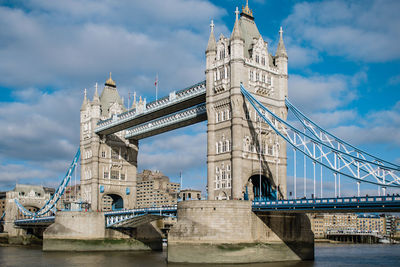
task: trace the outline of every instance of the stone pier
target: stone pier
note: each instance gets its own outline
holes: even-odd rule
[[[103,212],[58,212],[54,223],[47,228],[43,235],[43,251],[92,251],[125,250],[162,250],[162,236],[160,230],[156,227],[155,222],[146,224],[133,229],[123,229],[117,230],[105,228],[105,218]]]
[[[269,262],[301,260],[314,260],[314,238],[308,217],[303,214],[256,214],[251,211],[251,201],[227,200],[225,201],[186,201],[178,204],[178,222],[170,231],[168,237],[168,262],[185,263],[246,263]]]

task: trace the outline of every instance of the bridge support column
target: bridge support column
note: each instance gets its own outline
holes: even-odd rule
[[[312,260],[314,256],[314,238],[308,217],[303,214],[288,214],[282,213],[257,215],[251,211],[251,201],[228,200],[226,201],[186,201],[178,204],[178,222],[170,231],[168,237],[168,262],[187,263],[246,263],[303,260]]]
[[[112,251],[116,250],[120,251],[125,250],[162,250],[162,238],[161,231],[155,226],[155,222],[145,224],[133,229],[105,229],[105,217],[103,212],[58,212],[55,219],[55,223],[49,226],[43,234],[43,251]]]

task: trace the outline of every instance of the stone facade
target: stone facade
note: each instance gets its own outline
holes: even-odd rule
[[[22,229],[16,228],[14,225],[14,220],[19,219],[23,219],[27,217],[21,213],[15,201],[17,199],[21,205],[23,205],[28,211],[35,212],[45,205],[50,198],[53,193],[54,195],[54,189],[40,186],[30,185],[17,184],[13,190],[6,192],[5,205],[4,231],[8,233],[10,243],[22,243],[22,239],[26,236],[26,231]],[[44,215],[47,216],[52,215],[51,211]]]
[[[192,200],[201,200],[201,190],[189,189],[184,189],[180,191],[179,194],[178,198],[183,201]]]
[[[251,10],[246,5],[239,17],[236,10],[236,19],[233,31],[230,38],[220,35],[218,41],[215,40],[212,22],[210,36],[206,52],[206,98],[208,122],[207,136],[208,142],[207,160],[208,174],[208,199],[243,199],[245,192],[254,192],[253,196],[259,196],[259,179],[263,185],[261,197],[271,197],[286,198],[286,142],[278,137],[266,123],[262,123],[255,111],[244,98],[240,90],[241,83],[261,102],[281,118],[286,119],[287,111],[285,104],[285,98],[288,92],[288,78],[287,65],[288,59],[283,42],[281,30],[279,44],[275,56],[271,55],[268,51],[268,43],[264,41],[258,30]],[[274,196],[268,196],[267,190],[280,191]]]
[[[87,100],[86,90],[80,114],[80,138],[81,160],[81,194],[83,201],[90,203],[93,210],[98,210],[109,209],[103,206],[111,197],[112,205],[116,205],[120,208],[135,208],[135,202],[138,143],[137,141],[131,141],[124,139],[125,131],[106,136],[99,136],[94,131],[99,120],[111,118],[117,114],[124,112],[126,109],[119,95],[115,84],[110,75],[99,98],[97,88],[92,101]]]
[[[103,212],[78,212],[69,211],[65,212],[59,212],[56,217],[55,222],[46,229],[43,234],[43,251],[96,251],[119,250],[160,250],[162,247],[162,233],[157,227],[155,222],[139,226],[136,229],[124,230],[105,229],[104,225],[105,219]]]

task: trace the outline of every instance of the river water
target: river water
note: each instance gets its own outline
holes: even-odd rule
[[[43,252],[40,247],[0,247],[0,267],[19,266],[35,267],[38,266],[53,266],[62,267],[66,266],[97,267],[122,267],[126,266],[155,267],[192,267],[203,266],[188,264],[183,265],[175,264],[167,264],[166,259],[166,252]],[[370,244],[316,244],[315,251],[315,261],[299,262],[286,262],[259,264],[233,265],[235,267],[274,267],[281,266],[288,267],[294,266],[298,267],[321,266],[400,266],[400,245]],[[233,266],[232,265],[207,265],[208,266]]]

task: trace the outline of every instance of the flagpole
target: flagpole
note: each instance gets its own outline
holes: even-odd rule
[[[156,83],[155,81],[156,89],[156,102],[158,99],[158,74],[157,72],[156,79]]]

